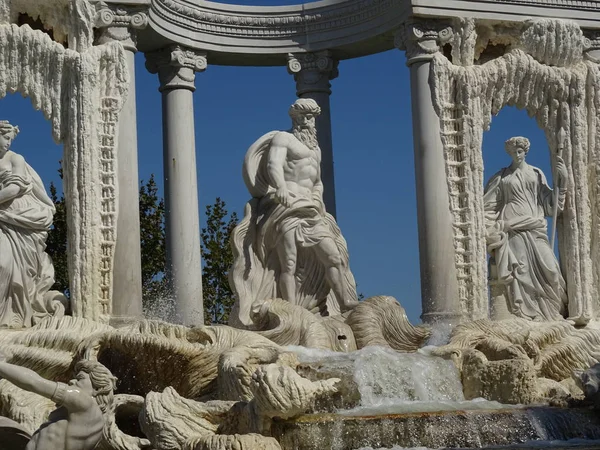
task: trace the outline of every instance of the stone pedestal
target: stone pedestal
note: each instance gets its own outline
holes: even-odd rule
[[[99,9],[97,15],[97,25],[102,31],[98,39],[98,44],[116,40],[122,43],[125,49],[130,80],[128,95],[121,111],[119,126],[117,158],[118,198],[117,233],[114,264],[112,317],[110,321],[118,325],[129,322],[143,316],[139,208],[139,190],[136,100],[135,74],[136,30],[146,27],[148,20],[145,12],[134,7],[126,8],[111,8],[107,6]]]
[[[185,325],[203,326],[203,312],[201,266],[201,252],[194,124],[193,99],[195,72],[205,70],[207,65],[206,55],[175,46],[160,51],[147,54],[146,66],[151,73],[158,73],[160,81],[160,90],[162,96],[165,204],[166,214],[167,279],[175,300],[175,321]]]
[[[435,53],[439,51],[439,38],[440,29],[437,23],[426,23],[416,22],[407,25],[398,42],[402,48],[407,50],[407,64],[410,69],[412,112],[419,239],[422,308],[422,319],[425,323],[444,322],[456,323],[461,318],[456,268],[452,219],[450,208],[443,146],[440,133],[440,120],[434,108],[429,80],[431,61]]]
[[[332,138],[330,103],[331,87],[330,80],[336,78],[338,74],[337,65],[337,60],[333,59],[328,51],[323,52],[288,55],[288,71],[293,74],[296,82],[296,93],[299,98],[310,98],[316,101],[321,108],[321,113],[316,119],[317,136],[322,155],[321,168],[321,177],[324,188],[323,197],[327,212],[336,218],[336,208],[333,151]]]

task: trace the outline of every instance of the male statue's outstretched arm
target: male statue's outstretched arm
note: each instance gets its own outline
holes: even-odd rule
[[[5,362],[7,355],[0,353],[0,378],[4,378],[11,383],[24,390],[35,393],[54,401],[60,400],[60,404],[64,406],[69,410],[78,410],[87,408],[89,403],[94,401],[92,397],[83,395],[79,390],[65,384],[48,380],[42,377],[34,371],[27,368]],[[67,390],[66,395],[61,395],[59,400],[56,397],[62,387]],[[88,399],[83,397],[90,397]]]
[[[278,202],[287,207],[291,206],[290,197],[284,175],[284,165],[286,161],[287,153],[287,146],[281,134],[276,134],[273,139],[269,150],[267,166],[267,170],[276,190],[275,196]]]
[[[0,378],[4,378],[13,384],[24,390],[36,393],[47,398],[51,399],[57,388],[57,383],[46,379],[37,374],[36,372],[27,368],[5,362],[6,356],[0,353]]]

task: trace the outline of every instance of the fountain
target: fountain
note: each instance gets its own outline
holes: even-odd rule
[[[34,169],[9,148],[19,128],[0,121],[0,447],[4,450],[40,449],[163,450],[263,449],[272,450],[411,448],[600,448],[598,295],[600,278],[598,159],[600,154],[600,7],[592,2],[501,1],[447,2],[329,0],[287,7],[241,7],[198,0],[0,0],[0,96],[20,91],[51,121],[54,140],[63,143],[69,236],[69,297],[51,290],[53,270],[44,248],[54,210]],[[424,324],[413,326],[396,298],[381,295],[359,301],[347,244],[336,221],[329,93],[339,60],[395,47],[405,50],[411,74]],[[249,198],[243,219],[232,234],[234,262],[228,276],[236,299],[229,326],[203,326],[192,94],[196,75],[210,64],[288,65],[300,97],[289,109],[292,129],[265,133],[248,150],[242,167]],[[134,51],[144,51],[149,72],[158,74],[163,104],[166,170],[168,279],[174,303],[167,319],[150,321],[141,317],[139,227],[137,220],[137,188]],[[551,187],[542,171],[526,163],[529,139],[517,136],[505,142],[512,163],[483,184],[482,135],[500,109],[509,104],[526,110],[546,132],[554,174]],[[546,216],[559,225],[548,234]],[[561,258],[553,254],[555,234]]]

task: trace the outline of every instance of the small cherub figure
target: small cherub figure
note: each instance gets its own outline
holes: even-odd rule
[[[31,440],[27,445],[26,450],[93,450],[101,440],[104,424],[104,414],[112,402],[116,379],[106,367],[95,361],[79,361],[75,366],[76,378],[67,384],[48,380],[29,369],[6,362],[7,356],[0,352],[0,377],[4,378],[22,389],[33,392],[52,400],[57,404],[57,409],[50,413],[48,420],[34,434]]]

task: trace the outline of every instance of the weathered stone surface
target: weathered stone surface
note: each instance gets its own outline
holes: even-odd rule
[[[536,382],[538,402],[541,402],[549,404],[553,406],[568,407],[568,401],[572,396],[567,386],[557,381],[545,378],[537,378]]]
[[[281,450],[281,445],[273,438],[255,434],[248,434],[246,435],[214,435],[193,440],[185,445],[184,450]]]
[[[600,364],[597,364],[584,371],[577,371],[574,375],[574,380],[579,388],[582,390],[586,400],[592,403],[596,408],[600,408]]]
[[[258,415],[271,418],[290,418],[306,412],[310,409],[314,409],[314,401],[321,396],[325,397],[338,391],[336,385],[340,380],[336,378],[331,378],[314,382],[301,377],[298,373],[288,367],[272,364],[259,367],[252,376],[253,383],[251,388],[254,396],[253,400]]]
[[[462,375],[463,391],[466,399],[472,399],[482,397],[489,400],[493,400],[506,404],[530,404],[537,399],[536,378],[534,367],[529,359],[520,358],[495,361],[490,361],[480,352],[475,350],[465,351],[462,357]]]

